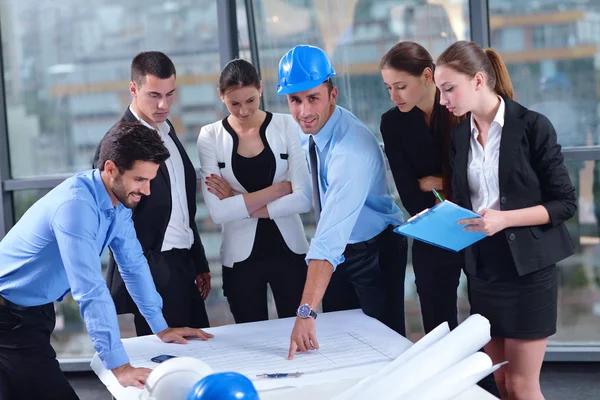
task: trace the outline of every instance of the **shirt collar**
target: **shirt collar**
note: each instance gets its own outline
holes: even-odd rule
[[[170,131],[170,126],[166,123],[168,122],[161,122],[163,123],[158,123],[157,125],[159,129],[157,132],[162,135],[167,135]],[[149,124],[143,119],[138,116],[131,106],[128,107],[130,111],[137,120],[147,127],[156,130],[154,127]]]
[[[333,129],[341,117],[342,111],[340,107],[336,106],[332,114],[327,122],[321,129],[317,134],[312,135],[315,143],[320,152],[323,150],[331,138],[333,134]]]
[[[505,107],[505,103],[502,97],[498,96],[500,100],[500,105],[494,118],[490,127],[494,125],[494,123],[497,123],[503,129],[504,123]],[[470,118],[471,133],[473,134],[477,129],[472,112]],[[477,136],[479,132],[477,130]]]
[[[92,178],[95,186],[97,197],[98,204],[101,210],[105,211],[106,210],[114,209],[115,207],[113,206],[112,201],[108,193],[108,190],[104,184],[101,177],[101,173],[99,169],[95,169],[92,174]]]

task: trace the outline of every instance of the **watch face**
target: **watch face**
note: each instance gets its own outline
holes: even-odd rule
[[[311,310],[309,306],[307,305],[303,305],[298,308],[298,316],[302,318],[308,318],[310,315]]]

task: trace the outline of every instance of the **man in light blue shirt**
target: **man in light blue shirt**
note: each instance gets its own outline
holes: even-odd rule
[[[77,399],[76,395],[60,370],[50,339],[55,323],[53,302],[62,300],[70,291],[80,307],[80,311],[95,348],[107,369],[111,370],[122,385],[142,387],[151,370],[132,367],[122,344],[114,305],[101,272],[100,256],[110,244],[129,292],[155,334],[165,342],[186,343],[185,336],[206,339],[213,336],[198,329],[168,327],[162,314],[162,301],[157,292],[131,220],[131,209],[149,192],[150,182],[156,175],[159,165],[170,156],[156,131],[136,123],[124,123],[115,126],[107,135],[101,147],[99,168],[78,174],[66,180],[33,205],[0,243],[0,399]]]
[[[317,229],[306,257],[309,267],[303,296],[291,339],[289,358],[293,358],[294,352],[318,348],[315,331],[315,310],[322,301],[324,312],[360,308],[368,315],[378,319],[399,333],[404,335],[404,293],[403,289],[407,250],[405,238],[392,232],[393,228],[403,222],[401,210],[396,204],[386,177],[384,159],[380,146],[372,132],[349,111],[336,105],[338,90],[331,81],[335,72],[328,57],[321,49],[311,46],[296,46],[280,60],[278,94],[287,96],[289,107],[302,132],[302,140],[308,155],[313,181],[313,199],[317,224]]]

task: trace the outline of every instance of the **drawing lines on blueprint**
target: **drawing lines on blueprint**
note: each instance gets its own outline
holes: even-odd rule
[[[220,344],[215,340],[203,342],[201,347],[190,348],[177,352],[179,356],[196,357],[207,363],[215,372],[230,371],[235,365],[235,371],[250,376],[263,373],[290,372],[315,373],[379,362],[387,362],[393,359],[385,350],[371,343],[359,334],[351,332],[346,332],[319,337],[320,350],[303,353],[297,353],[292,361],[288,360],[289,340],[271,340],[242,342],[243,338],[237,343]]]

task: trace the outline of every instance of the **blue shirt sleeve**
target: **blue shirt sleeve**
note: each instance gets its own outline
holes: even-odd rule
[[[365,203],[372,185],[374,176],[379,173],[376,169],[377,164],[364,155],[359,155],[352,152],[341,152],[331,156],[328,164],[327,179],[329,186],[324,196],[320,218],[315,235],[311,243],[305,260],[325,260],[331,263],[334,269],[344,261],[343,254],[351,234]]]
[[[51,221],[51,227],[55,236],[73,296],[79,305],[81,314],[94,347],[108,370],[130,362],[120,339],[120,334],[115,307],[102,274],[96,239],[99,226],[99,216],[96,208],[82,200],[70,200],[59,206]]]
[[[127,209],[126,218],[121,229],[110,243],[111,250],[112,250],[121,275],[129,293],[143,316],[154,333],[158,333],[168,327],[162,313],[162,299],[156,290],[154,282],[150,272],[147,260],[144,255],[140,244],[137,238],[131,215],[131,211]]]

